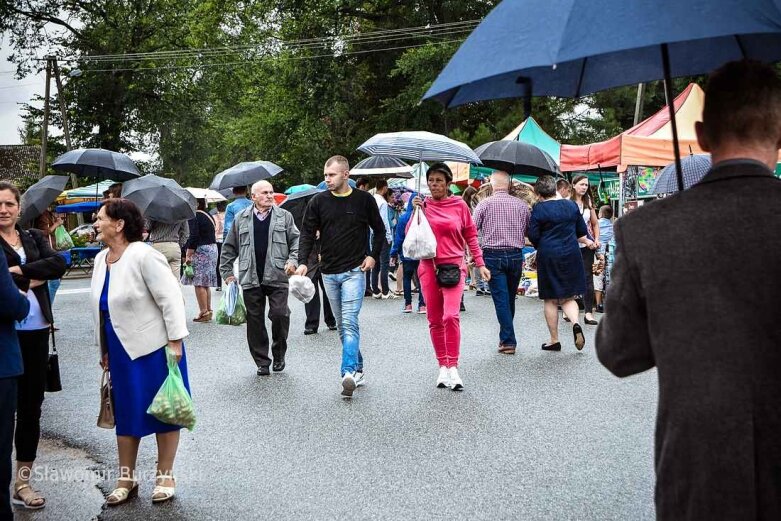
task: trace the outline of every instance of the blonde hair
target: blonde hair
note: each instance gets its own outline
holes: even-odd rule
[[[337,164],[345,170],[350,170],[348,158],[340,155],[334,155],[327,160],[325,164],[326,168],[335,164]]]

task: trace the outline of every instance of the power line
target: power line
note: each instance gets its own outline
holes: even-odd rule
[[[26,84],[21,84],[4,86],[0,86],[0,90],[14,89],[28,86],[39,85],[39,83],[24,83]]]

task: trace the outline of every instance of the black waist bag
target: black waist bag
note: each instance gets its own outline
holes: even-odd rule
[[[460,282],[461,274],[461,267],[456,264],[442,264],[436,266],[436,276],[438,284],[442,287],[454,287]]]

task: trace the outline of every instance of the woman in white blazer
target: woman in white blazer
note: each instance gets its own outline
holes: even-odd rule
[[[101,367],[108,367],[112,382],[120,472],[116,488],[107,498],[108,506],[116,506],[137,495],[138,485],[134,474],[140,438],[150,434],[156,434],[158,449],[157,475],[152,498],[153,502],[164,502],[174,496],[175,481],[172,472],[179,440],[179,426],[163,423],[145,412],[168,374],[165,346],[177,357],[185,385],[189,388],[186,360],[182,339],[189,334],[186,325],[185,308],[180,286],[163,255],[142,242],[143,218],[134,203],[123,199],[110,199],[99,210],[94,226],[98,239],[109,246],[96,257],[91,286],[91,304],[96,327],[96,342],[101,348]]]

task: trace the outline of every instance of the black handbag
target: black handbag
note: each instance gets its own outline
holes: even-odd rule
[[[48,359],[46,376],[45,391],[48,392],[58,392],[62,390],[60,374],[58,354],[57,352],[53,326],[51,327],[52,349],[49,354]]]
[[[438,284],[442,287],[454,287],[460,282],[461,276],[461,266],[456,264],[442,264],[438,265],[435,265],[435,271]]]

